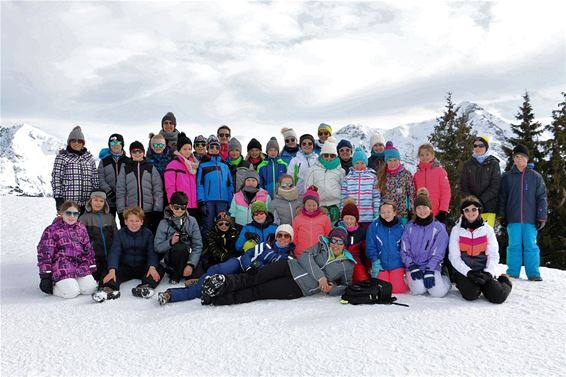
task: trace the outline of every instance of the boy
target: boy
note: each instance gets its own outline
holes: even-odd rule
[[[271,137],[266,147],[267,154],[267,158],[262,161],[258,166],[257,169],[260,179],[260,187],[266,190],[271,198],[273,198],[276,186],[280,176],[286,173],[287,169],[287,165],[283,160],[279,158],[279,146],[275,137]]]

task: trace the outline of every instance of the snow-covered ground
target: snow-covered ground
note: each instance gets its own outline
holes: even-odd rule
[[[202,307],[198,301],[159,306],[156,297],[146,300],[132,297],[129,292],[135,281],[122,284],[123,296],[118,300],[97,304],[85,295],[71,301],[45,295],[39,291],[35,247],[43,230],[55,215],[53,198],[0,197],[1,223],[1,376],[33,375],[96,376],[112,375],[131,376],[181,375],[192,376],[315,375],[320,376],[440,375],[564,375],[566,371],[565,343],[566,337],[566,272],[542,268],[543,283],[515,280],[513,290],[507,302],[501,305],[493,305],[482,299],[471,303],[464,301],[455,288],[444,298],[399,296],[399,301],[411,306],[342,306],[336,298],[319,296],[289,301],[265,301],[229,307]],[[160,284],[159,291],[167,288],[169,284]]]

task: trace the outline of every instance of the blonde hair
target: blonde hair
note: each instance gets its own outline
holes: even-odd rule
[[[156,134],[151,137],[150,142],[151,143],[157,142],[159,140],[163,141],[165,143],[166,140],[164,136],[160,134]]]
[[[123,214],[124,220],[127,220],[129,216],[134,215],[141,219],[139,220],[144,220],[145,215],[143,209],[139,207],[135,206],[131,207],[129,207],[125,209],[124,208]]]

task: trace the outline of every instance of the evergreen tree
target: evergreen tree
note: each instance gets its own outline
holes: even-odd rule
[[[469,119],[468,114],[463,111],[458,115],[459,109],[455,109],[452,100],[452,93],[449,92],[446,98],[446,104],[444,114],[438,118],[432,134],[428,137],[430,142],[434,147],[436,156],[447,172],[452,194],[447,224],[453,224],[460,214],[460,175],[465,161],[468,160],[472,152],[472,146],[475,136],[469,123]]]
[[[510,170],[513,165],[513,158],[512,153],[513,147],[519,144],[523,144],[528,148],[530,155],[529,162],[535,163],[533,164],[540,169],[540,165],[543,160],[543,154],[540,149],[539,137],[544,131],[543,126],[538,122],[534,121],[535,117],[528,92],[523,95],[523,104],[519,107],[519,111],[515,117],[520,123],[511,125],[513,136],[507,140],[511,147],[503,147],[508,159],[506,170]]]

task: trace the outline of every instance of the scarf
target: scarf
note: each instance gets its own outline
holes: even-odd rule
[[[380,159],[384,160],[385,156],[384,157],[384,152],[379,152],[381,153],[375,152],[372,148],[371,152],[371,156],[374,157],[376,157]]]
[[[303,207],[301,210],[302,214],[310,218],[313,218],[318,216],[321,212],[320,208],[318,208],[313,212],[309,212]]]
[[[250,204],[253,199],[256,195],[256,194],[259,190],[258,187],[243,186],[242,190],[241,190],[245,198],[247,203]]]
[[[472,223],[469,223],[467,219],[463,216],[462,215],[461,227],[464,228],[474,230],[484,225],[484,221],[480,214],[477,219]]]
[[[423,219],[418,216],[416,216],[415,224],[422,226],[426,226],[432,223],[434,219],[432,212],[431,213],[428,217],[427,217]]]
[[[277,191],[277,194],[284,199],[288,201],[293,201],[298,199],[298,188],[295,186],[288,190],[284,190],[279,188]]]
[[[176,150],[176,146],[177,144],[179,131],[175,130],[171,132],[165,132],[163,129],[158,133],[165,137],[167,145]]]
[[[476,155],[472,155],[472,157],[480,163],[480,165],[484,163],[485,161],[489,156],[487,152],[483,155],[477,156]]]
[[[248,160],[254,167],[255,169],[263,160],[260,154],[260,157],[256,158],[249,157]]]
[[[351,227],[347,227],[346,230],[350,233],[355,231],[358,230],[359,226],[357,223],[356,225],[355,225]]]
[[[229,164],[233,166],[237,166],[241,163],[242,159],[242,158],[241,154],[237,159],[233,159],[229,158],[228,160]]]
[[[149,149],[147,157],[147,160],[153,164],[158,171],[162,174],[164,173],[167,165],[171,160],[170,147],[166,147],[162,153],[155,153],[153,150]]]
[[[325,169],[330,170],[336,169],[339,165],[340,167],[340,159],[337,157],[329,161],[326,160],[321,156],[317,158],[319,162]]]
[[[117,162],[124,154],[124,152],[119,153],[121,154],[117,154],[111,153],[111,155],[114,161]]]
[[[397,217],[394,217],[394,219],[390,221],[387,221],[382,217],[380,215],[379,219],[382,224],[386,227],[392,227],[398,223],[399,221]]]
[[[191,175],[196,175],[198,169],[199,163],[198,161],[192,160],[190,158],[185,158],[184,156],[180,155],[179,154],[179,159],[181,159],[185,165],[185,166]]]
[[[82,148],[81,151],[77,151],[73,149],[69,146],[67,146],[66,151],[70,153],[75,154],[79,156],[80,156],[84,155],[87,151],[87,149],[86,148]]]
[[[286,146],[283,148],[283,151],[287,151],[289,153],[293,155],[297,153],[299,149],[299,147],[298,145],[294,147],[290,147]]]
[[[403,168],[403,165],[401,164],[399,164],[397,168],[393,169],[389,169],[391,168],[387,167],[387,173],[395,175],[396,174]]]

